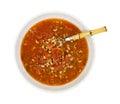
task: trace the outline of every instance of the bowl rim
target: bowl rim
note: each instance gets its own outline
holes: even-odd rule
[[[59,18],[64,19],[74,24],[75,25],[83,32],[89,29],[86,28],[86,26],[84,26],[82,22],[76,18],[70,15],[62,13],[45,13],[47,14],[43,14],[36,17],[30,20],[22,29],[19,34],[16,42],[15,51],[15,56],[18,67],[23,76],[32,84],[40,88],[47,90],[54,91],[58,91],[67,89],[72,87],[76,85],[81,81],[83,80],[86,75],[89,71],[92,65],[94,57],[94,50],[93,39],[90,37],[86,37],[87,42],[88,46],[88,51],[89,49],[88,55],[88,59],[87,63],[85,67],[78,77],[73,80],[70,82],[63,85],[57,86],[50,86],[39,82],[32,77],[25,69],[22,63],[20,56],[20,51],[21,43],[25,35],[29,28],[30,28],[34,25],[40,21],[51,18]]]

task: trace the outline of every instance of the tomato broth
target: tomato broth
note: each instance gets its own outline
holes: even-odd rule
[[[32,26],[27,32],[24,37],[22,41],[21,48],[21,54],[20,52],[22,62],[24,66],[26,71],[36,80],[41,83],[53,86],[62,85],[66,84],[66,83],[70,82],[80,75],[80,74],[84,69],[88,59],[88,47],[87,42],[85,38],[79,40],[67,42],[63,43],[62,40],[63,39],[70,36],[74,35],[81,32],[81,30],[76,26],[70,22],[66,20],[58,18],[49,18],[51,19],[46,19],[39,22]]]

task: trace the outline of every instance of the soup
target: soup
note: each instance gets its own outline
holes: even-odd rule
[[[74,35],[81,32],[81,30],[73,24],[70,22],[66,20],[58,18],[49,18],[51,19],[46,19],[39,22],[32,26],[27,32],[24,37],[22,41],[21,47],[21,51],[20,56],[21,54],[21,60],[24,66],[26,71],[36,80],[41,83],[52,86],[57,86],[66,84],[77,78],[84,69],[88,59],[88,47],[87,42],[85,38],[79,40],[67,42],[63,43],[61,39]]]

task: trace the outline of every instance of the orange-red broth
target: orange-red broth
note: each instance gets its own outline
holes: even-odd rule
[[[24,66],[26,70],[33,78],[42,83],[53,86],[66,84],[67,83],[75,79],[83,70],[87,62],[88,58],[88,46],[85,38],[78,40],[64,43],[63,45],[61,41],[60,40],[61,38],[65,38],[81,32],[80,29],[73,24],[68,21],[62,19],[54,18],[50,18],[52,19],[47,19],[39,22],[30,28],[24,37],[21,46],[21,59]]]

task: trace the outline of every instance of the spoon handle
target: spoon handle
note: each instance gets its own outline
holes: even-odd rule
[[[104,32],[108,31],[107,30],[106,26],[92,30],[89,30],[89,31],[77,34],[72,36],[72,39],[75,40],[83,38],[87,36],[91,36]]]

